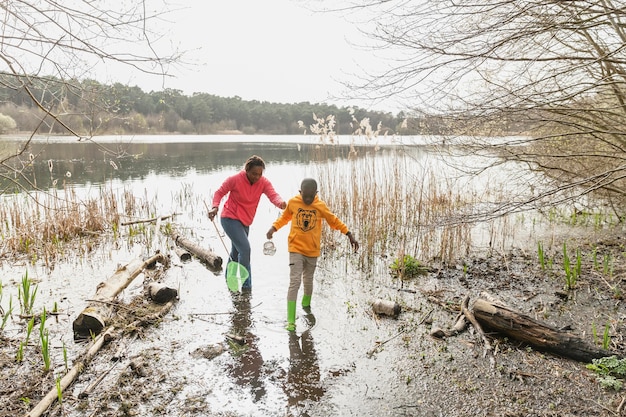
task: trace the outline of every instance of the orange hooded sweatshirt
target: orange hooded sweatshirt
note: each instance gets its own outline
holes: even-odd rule
[[[291,220],[291,226],[288,238],[288,251],[298,253],[310,257],[320,257],[320,252],[322,225],[322,220],[326,220],[327,224],[333,229],[341,231],[344,234],[348,233],[349,229],[335,214],[331,212],[326,203],[321,200],[316,195],[313,202],[309,205],[304,204],[301,195],[297,195],[289,200],[286,208],[278,219],[272,225],[277,231]]]

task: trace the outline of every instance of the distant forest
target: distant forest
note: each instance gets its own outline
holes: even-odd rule
[[[435,120],[409,119],[402,112],[396,115],[378,111],[368,111],[364,109],[306,102],[289,104],[250,100],[244,100],[239,97],[226,98],[206,93],[195,93],[190,96],[183,94],[180,90],[168,89],[146,93],[141,88],[121,84],[105,85],[93,80],[65,82],[54,78],[39,78],[31,79],[0,76],[0,116],[14,120],[10,130],[15,131],[65,135],[75,133],[82,135],[125,134],[225,134],[297,134],[312,133],[310,127],[329,117],[334,117],[334,132],[343,135],[358,132],[361,124],[370,126],[372,131],[379,135],[441,133]],[[41,107],[49,110],[57,119],[47,116]]]

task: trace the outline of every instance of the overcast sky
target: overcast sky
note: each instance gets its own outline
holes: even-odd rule
[[[361,71],[359,65],[368,65],[372,54],[351,44],[364,42],[353,24],[335,14],[314,12],[303,7],[304,2],[291,0],[188,0],[184,8],[164,18],[172,21],[168,40],[191,52],[185,57],[194,63],[171,71],[174,77],[164,80],[160,78],[126,74],[118,81],[142,87],[145,91],[173,88],[181,90],[186,94],[201,92],[226,97],[238,96],[243,99],[287,103],[307,101],[314,103],[325,102],[340,105],[350,105],[395,111],[380,105],[373,106],[365,102],[344,102],[334,97],[345,97],[342,81]]]

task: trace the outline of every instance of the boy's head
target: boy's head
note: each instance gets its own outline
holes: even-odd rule
[[[317,193],[317,182],[311,178],[307,178],[302,181],[301,186],[300,193],[304,203],[309,206],[314,200]]]

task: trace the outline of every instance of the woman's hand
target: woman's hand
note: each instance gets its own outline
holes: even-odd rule
[[[208,216],[211,221],[213,221],[214,217],[217,215],[218,211],[218,207],[214,207],[208,212]]]
[[[278,207],[283,210],[287,207],[287,203],[283,201],[281,205]]]

